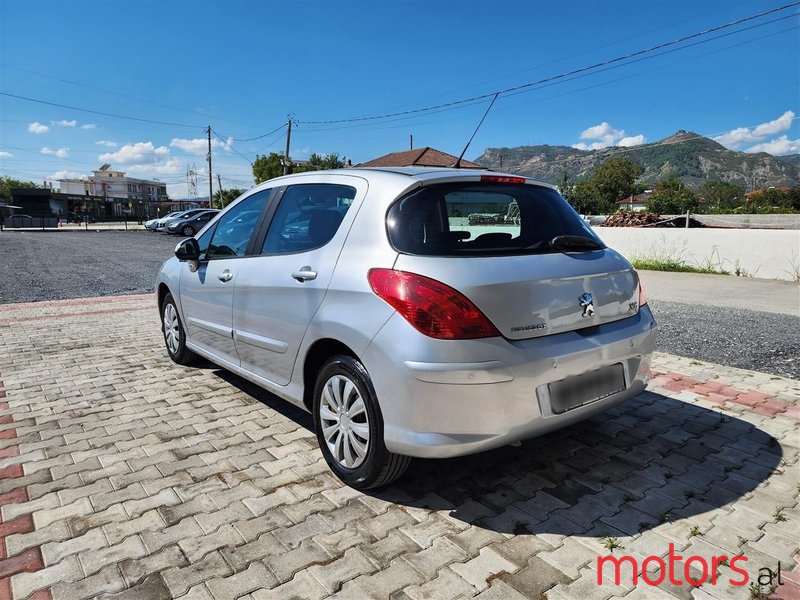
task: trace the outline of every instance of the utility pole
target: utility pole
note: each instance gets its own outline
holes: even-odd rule
[[[413,150],[413,134],[410,134],[409,136],[410,150]]]
[[[210,125],[207,127],[208,145],[207,159],[208,163],[209,185],[209,208],[211,207],[212,197],[212,189],[213,183],[212,176],[212,172],[211,133],[211,127]]]
[[[286,145],[284,157],[283,175],[287,175],[289,172],[290,160],[289,156],[291,135],[292,127],[292,119],[289,115],[288,122]]]
[[[221,181],[221,177],[218,173],[217,176],[218,184],[218,188],[220,199],[220,209],[224,208],[225,206],[224,200],[223,197],[223,189]]]

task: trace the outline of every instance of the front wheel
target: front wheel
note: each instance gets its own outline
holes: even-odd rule
[[[187,366],[195,362],[197,355],[186,347],[186,339],[185,330],[181,321],[174,299],[171,294],[167,294],[162,305],[161,318],[162,316],[162,330],[164,335],[165,343],[169,356],[175,363]]]
[[[195,232],[195,229],[191,226],[187,225],[185,226],[184,226],[181,232],[183,236],[190,237],[194,236]]]
[[[318,442],[324,457],[331,470],[345,483],[351,487],[362,490],[385,486],[403,475],[410,463],[410,457],[393,454],[386,449],[383,439],[383,420],[369,374],[359,361],[349,356],[339,355],[330,359],[322,366],[315,384],[313,413]]]

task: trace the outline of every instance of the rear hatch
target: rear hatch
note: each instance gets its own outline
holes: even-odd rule
[[[481,182],[436,184],[417,189],[394,204],[386,217],[390,242],[400,252],[394,269],[415,273],[441,281],[462,293],[483,312],[507,339],[525,339],[591,327],[629,317],[638,311],[638,278],[624,257],[607,248],[555,190],[541,185],[523,184],[514,180],[510,183]]]

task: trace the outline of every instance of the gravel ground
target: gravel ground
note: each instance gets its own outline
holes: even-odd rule
[[[800,379],[800,317],[749,310],[713,307],[672,302],[649,300],[659,325],[658,350],[678,355],[735,367]]]
[[[148,292],[153,290],[155,279],[162,262],[171,256],[179,237],[145,231],[96,231],[78,232],[0,232],[0,303],[36,301]]]
[[[91,232],[8,232],[0,234],[0,303],[34,301],[151,292],[159,266],[171,255],[180,238],[151,232]],[[658,350],[716,363],[800,379],[800,317],[746,310],[650,300],[660,326]]]

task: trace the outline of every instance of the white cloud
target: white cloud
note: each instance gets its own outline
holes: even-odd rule
[[[607,146],[612,145],[625,136],[624,130],[615,130],[608,122],[603,122],[599,124],[585,129],[580,135],[580,139],[587,140],[599,140],[607,145]]]
[[[52,175],[47,178],[53,180],[74,179],[81,179],[86,178],[84,174],[78,172],[74,172],[65,170],[61,170],[56,172]]]
[[[83,129],[88,130],[96,129],[97,127],[97,125],[96,124],[88,123],[81,125],[82,130]]]
[[[173,138],[170,143],[170,146],[180,149],[188,153],[200,156],[206,154],[208,150],[208,140],[204,138],[187,139]],[[216,139],[212,139],[211,143],[212,149],[222,147],[229,150],[225,145]]]
[[[124,145],[118,151],[103,154],[98,157],[99,160],[104,162],[119,163],[126,165],[147,164],[156,164],[160,162],[160,157],[169,154],[169,149],[165,146],[155,147],[151,141]]]
[[[13,154],[5,151],[0,151],[0,158],[9,158],[13,157]]]
[[[73,119],[74,120],[69,120],[51,121],[50,124],[54,126],[67,127],[76,127],[77,123],[77,121]]]
[[[790,140],[787,135],[783,135],[768,142],[764,142],[753,146],[744,150],[745,152],[750,153],[765,152],[774,155],[783,155],[800,153],[800,139]]]
[[[597,125],[588,128],[581,132],[580,139],[590,141],[590,143],[582,142],[576,143],[571,147],[582,150],[593,150],[605,148],[611,146],[632,146],[644,144],[646,140],[645,135],[626,136],[625,130],[613,128],[609,123],[604,121]]]
[[[49,131],[49,127],[38,122],[35,122],[28,125],[28,131],[32,133],[39,134],[47,133]]]
[[[795,114],[792,110],[787,110],[778,118],[758,125],[752,128],[746,127],[739,127],[712,139],[725,146],[733,149],[737,149],[746,144],[763,141],[770,136],[790,128],[795,118]]]
[[[153,164],[143,164],[133,165],[128,168],[128,172],[132,174],[147,174],[151,176],[177,175],[184,173],[185,166],[178,158],[170,158],[165,161]]]
[[[69,148],[65,147],[54,150],[47,147],[43,147],[40,152],[43,154],[48,155],[55,156],[59,158],[66,158],[70,155],[68,154]]]
[[[630,147],[644,144],[646,140],[645,136],[641,134],[634,136],[628,136],[621,139],[617,144],[618,146],[623,147]]]
[[[119,145],[116,142],[107,140],[100,140],[95,142],[96,145],[104,146],[105,147],[115,148]]]
[[[587,144],[582,142],[578,142],[580,143],[573,144],[572,147],[581,150],[593,150],[600,149],[608,147],[608,144],[600,142],[595,142],[591,144]]]

